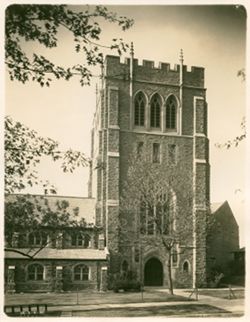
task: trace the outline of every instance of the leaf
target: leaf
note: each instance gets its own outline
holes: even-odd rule
[[[69,80],[73,75],[66,72],[74,67],[67,67],[57,66],[44,56],[34,52],[32,58],[27,56],[25,50],[25,42],[37,42],[46,48],[52,48],[57,46],[58,42],[57,36],[59,28],[64,28],[71,33],[75,46],[76,52],[83,51],[88,65],[93,66],[97,64],[102,64],[102,60],[98,56],[100,50],[104,48],[109,48],[114,49],[113,45],[103,45],[98,42],[102,34],[102,29],[99,23],[100,19],[116,24],[124,31],[133,25],[133,20],[125,17],[120,17],[115,13],[111,12],[104,6],[95,6],[91,12],[86,5],[86,10],[81,12],[70,11],[66,5],[42,5],[18,4],[8,6],[6,10],[5,24],[6,36],[5,46],[6,58],[6,65],[9,72],[9,76],[11,80],[17,80],[25,84],[30,80],[39,83],[41,87],[48,86],[52,78]],[[78,74],[74,72],[74,76],[80,76],[79,82],[82,86],[90,84],[91,73],[82,73]],[[119,55],[125,50],[127,46],[120,46]],[[113,42],[118,41],[114,37]]]

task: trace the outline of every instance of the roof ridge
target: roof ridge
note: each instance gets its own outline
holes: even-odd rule
[[[68,196],[53,194],[55,195],[51,194],[50,195],[40,194],[33,194],[25,193],[27,194],[23,193],[7,193],[9,194],[5,194],[5,196],[12,196],[10,195],[17,196],[26,196],[43,197],[45,198],[50,197],[67,198],[85,199],[91,199],[95,200],[96,198],[84,196]]]

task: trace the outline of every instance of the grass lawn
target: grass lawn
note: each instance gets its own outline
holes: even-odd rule
[[[225,299],[229,299],[229,289],[225,289],[207,290],[207,289],[205,290],[199,289],[199,294],[202,295],[206,295],[221,298]],[[239,289],[237,290],[233,290],[233,293],[231,293],[231,299],[235,299],[233,298],[240,299],[244,299],[245,297],[245,293],[243,289]]]
[[[208,305],[190,304],[188,305],[170,305],[162,307],[157,307],[129,308],[116,308],[104,309],[89,311],[76,311],[72,312],[73,316],[78,317],[84,316],[85,317],[130,317],[161,316],[169,316],[178,315],[183,317],[197,314],[206,316],[207,315],[211,316],[211,315],[215,316],[222,313],[231,313],[225,310]]]
[[[73,293],[35,293],[13,294],[5,294],[5,305],[30,304],[35,304],[39,303],[44,304],[48,304],[49,306],[66,305],[82,305],[95,304],[118,303],[135,303],[142,302],[142,297],[140,292],[131,292],[115,293],[111,291],[109,292],[103,293],[92,291],[83,291],[85,292]],[[189,301],[188,296],[186,297],[174,295],[174,297],[166,292],[163,293],[152,290],[148,290],[145,292],[143,292],[143,302],[162,302],[169,301],[173,302],[180,301]]]

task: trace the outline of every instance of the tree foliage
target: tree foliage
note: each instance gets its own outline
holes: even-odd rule
[[[104,63],[102,50],[105,48],[115,50],[120,54],[126,50],[128,46],[120,39],[113,39],[111,45],[102,45],[100,41],[102,30],[100,23],[101,20],[118,25],[124,31],[130,28],[133,24],[133,20],[122,16],[120,17],[115,13],[111,12],[104,6],[96,6],[92,8],[85,6],[83,11],[71,11],[67,5],[25,5],[15,4],[9,6],[6,11],[5,32],[5,37],[6,63],[11,81],[15,79],[24,83],[30,80],[36,81],[42,86],[49,86],[53,78],[69,80],[74,76],[79,76],[81,85],[89,84],[92,74],[89,67]],[[31,58],[25,51],[24,46],[25,42],[33,41],[38,43],[47,48],[52,48],[57,47],[58,41],[58,33],[60,28],[63,28],[70,32],[75,42],[75,51],[83,56],[83,64],[79,64],[65,67],[59,66],[42,55],[34,52]]]
[[[243,117],[240,125],[241,129],[241,134],[232,139],[231,139],[224,143],[216,143],[215,146],[219,148],[226,148],[228,149],[232,147],[237,147],[242,141],[246,139],[246,119],[247,118]],[[246,78],[246,72],[244,67],[237,72],[237,76],[241,78],[242,82],[245,82]]]
[[[246,76],[245,68],[243,68],[238,71],[237,76],[241,78],[243,82],[244,80],[245,82]]]
[[[227,141],[227,142],[220,144],[222,143],[218,143],[217,142],[216,147],[220,148],[224,148],[229,149],[232,147],[237,147],[242,141],[246,139],[246,119],[244,116],[243,118],[240,125],[241,129],[241,134],[236,136],[236,137],[232,139]]]
[[[77,167],[88,165],[89,161],[87,157],[82,152],[70,150],[66,151],[59,151],[59,143],[49,138],[42,137],[35,131],[30,129],[21,123],[13,121],[11,117],[7,116],[5,119],[5,131],[4,135],[5,145],[5,193],[11,193],[22,190],[28,186],[34,186],[32,185],[42,184],[44,188],[50,187],[51,193],[55,193],[55,187],[51,186],[48,181],[44,182],[39,179],[39,175],[35,167],[41,162],[42,157],[47,156],[51,157],[53,161],[61,160],[61,167],[64,172],[72,172]]]
[[[191,220],[192,213],[188,214],[188,207],[183,214],[181,207],[178,207],[176,196],[181,191],[183,204],[190,205],[193,199],[193,194],[191,185],[192,181],[192,171],[188,171],[185,164],[173,162],[172,164],[166,162],[158,163],[152,163],[151,155],[144,154],[137,157],[132,157],[129,163],[127,178],[126,182],[122,190],[121,206],[121,213],[125,215],[121,219],[122,225],[121,231],[125,239],[129,239],[132,227],[128,224],[129,220],[124,219],[132,215],[131,218],[135,218],[136,233],[138,234],[137,240],[139,240],[142,248],[149,243],[151,246],[164,248],[168,257],[168,267],[169,289],[170,293],[173,294],[172,269],[172,259],[173,253],[177,244],[182,244],[186,234],[188,234],[187,225]],[[149,233],[155,237],[150,239],[146,238]],[[177,227],[177,215],[183,219],[178,221]],[[144,217],[147,216],[147,221]]]
[[[46,227],[53,231],[54,230],[63,229],[72,227],[80,229],[84,229],[87,225],[87,224],[84,218],[79,218],[79,213],[73,209],[73,212],[69,207],[70,205],[68,201],[64,200],[58,200],[52,208],[46,198],[41,196],[19,195],[14,196],[10,196],[11,200],[7,197],[5,201],[5,217],[4,226],[5,230],[6,250],[12,251],[13,245],[12,246],[13,235],[18,232],[19,240],[21,241],[26,237],[27,233],[42,232]],[[38,251],[42,250],[47,244],[45,243],[41,244]],[[18,250],[26,257],[28,254]]]

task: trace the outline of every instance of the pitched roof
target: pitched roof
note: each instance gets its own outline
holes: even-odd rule
[[[91,249],[63,249],[47,248],[43,248],[35,255],[33,259],[55,259],[88,260],[107,260],[107,250]],[[29,259],[29,257],[22,254],[21,253],[27,254],[31,256],[39,249],[35,248],[32,249],[28,248],[18,248],[19,253],[9,250],[5,252],[5,259]]]
[[[215,202],[217,203],[212,203],[210,206],[211,212],[212,214],[216,212],[225,202]]]
[[[5,201],[15,201],[19,195],[19,197],[23,197],[30,201],[35,203],[40,206],[44,207],[48,207],[53,211],[56,211],[58,202],[67,201],[69,205],[67,211],[73,216],[78,207],[78,213],[77,220],[84,218],[88,224],[95,224],[95,198],[75,197],[62,196],[52,195],[41,195],[19,194],[9,194],[5,196]]]

